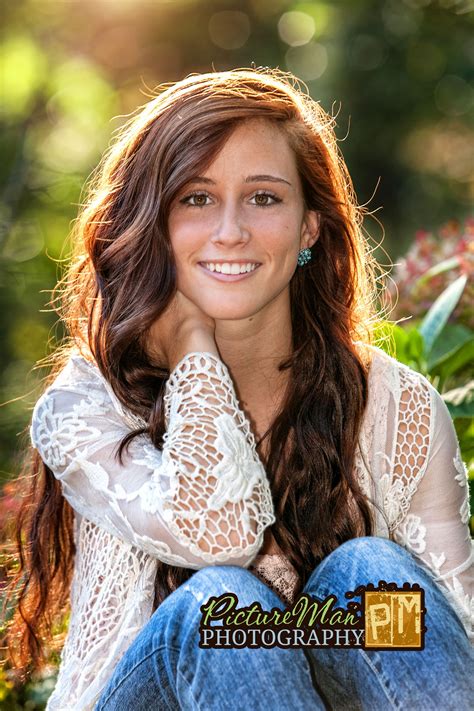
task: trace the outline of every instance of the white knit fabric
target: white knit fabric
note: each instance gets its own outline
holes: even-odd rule
[[[265,530],[275,521],[269,484],[247,418],[241,410],[227,366],[214,353],[190,352],[177,364],[166,383],[165,402],[166,431],[162,451],[156,449],[147,435],[137,436],[123,454],[123,467],[114,456],[117,446],[130,429],[147,423],[122,406],[95,364],[77,351],[35,404],[30,432],[32,442],[62,485],[63,494],[75,511],[75,540],[77,549],[71,595],[71,615],[56,686],[47,704],[47,711],[91,711],[121,657],[152,614],[157,560],[194,569],[221,563],[248,567],[287,601],[291,601],[297,575],[285,557],[259,555]],[[469,509],[467,474],[450,414],[442,398],[426,378],[371,345],[372,363],[369,374],[369,397],[355,458],[355,471],[365,491],[374,502],[377,536],[394,538],[429,569],[473,640],[473,544],[468,529]]]

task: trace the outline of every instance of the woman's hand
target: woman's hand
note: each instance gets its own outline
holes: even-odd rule
[[[150,327],[147,338],[147,344],[150,354],[156,358],[160,364],[164,364],[171,371],[178,362],[188,353],[194,351],[212,352],[219,357],[214,335],[215,331],[215,320],[211,318],[182,293],[178,290],[168,306],[163,313]]]

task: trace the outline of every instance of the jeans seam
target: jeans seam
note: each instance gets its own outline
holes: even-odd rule
[[[392,707],[398,711],[401,711],[399,705],[389,692],[383,678],[379,673],[369,656],[365,652],[363,649],[358,649],[363,659],[373,672],[375,676]]]
[[[191,690],[191,686],[190,682],[186,679],[185,675],[178,669],[178,676],[182,678],[188,688],[188,692],[191,697],[197,711],[200,711],[200,706],[196,700]]]
[[[326,711],[332,711],[332,708],[325,694],[320,687],[317,677],[316,666],[309,650],[308,650],[303,646],[301,648],[306,659],[309,669],[311,682],[315,691],[319,696],[321,700],[325,707]]]
[[[122,677],[117,685],[108,695],[101,703],[101,706],[105,705],[116,691],[118,690],[129,677],[141,664],[147,660],[157,652],[163,649],[171,650],[179,654],[179,650],[172,647],[161,645],[142,658],[128,671],[126,675]]]

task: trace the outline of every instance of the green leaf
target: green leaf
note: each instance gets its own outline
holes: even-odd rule
[[[423,360],[424,354],[424,340],[419,328],[414,326],[407,331],[408,339],[407,345],[407,349],[412,361],[421,364]]]
[[[437,338],[433,344],[428,361],[428,366],[430,370],[441,365],[444,362],[448,360],[467,343],[474,340],[474,332],[462,324],[452,323],[447,323],[442,332],[441,336]]]
[[[392,333],[395,349],[395,357],[400,361],[405,363],[407,358],[407,351],[408,335],[406,330],[397,325],[394,325]]]
[[[474,427],[473,429],[474,421],[469,418],[457,418],[455,426],[456,432],[459,440],[464,438],[468,439],[472,439],[474,435]]]
[[[471,380],[461,386],[453,389],[442,394],[442,397],[446,404],[453,419],[461,417],[468,418],[474,417],[474,380]]]
[[[471,365],[474,361],[474,340],[467,342],[449,358],[441,364],[440,368],[436,370],[444,381],[449,377],[462,374],[462,371]]]
[[[436,339],[440,334],[458,303],[467,282],[467,275],[463,274],[446,288],[433,304],[425,316],[420,327],[420,331],[423,337],[425,344],[425,354],[428,359],[433,345]]]
[[[460,260],[459,256],[455,256],[444,260],[430,268],[425,273],[421,275],[415,283],[414,287],[415,289],[422,286],[424,283],[433,277],[457,267],[460,265]]]

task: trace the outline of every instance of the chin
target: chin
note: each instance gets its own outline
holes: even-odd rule
[[[252,311],[238,312],[234,310],[224,311],[220,310],[212,314],[211,317],[216,321],[235,321],[244,320],[254,316],[256,312]]]
[[[254,307],[238,307],[234,304],[230,305],[217,304],[211,305],[210,304],[202,305],[198,304],[203,311],[211,318],[215,320],[242,320],[254,316],[258,310]]]

